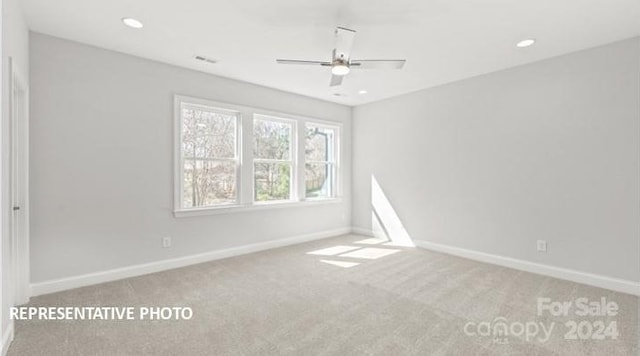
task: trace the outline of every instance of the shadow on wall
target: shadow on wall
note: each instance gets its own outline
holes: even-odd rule
[[[374,175],[372,174],[371,181],[372,224],[372,232],[376,238],[385,239],[389,241],[388,245],[411,247],[416,247],[412,240],[394,209],[379,184]]]

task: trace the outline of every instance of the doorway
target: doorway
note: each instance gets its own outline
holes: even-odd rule
[[[13,305],[20,305],[29,301],[29,242],[28,185],[28,88],[25,81],[21,78],[13,60],[9,57],[10,89],[10,116],[8,133],[9,145],[9,191],[8,208],[11,215],[9,220],[10,228],[10,240],[9,244],[10,258],[10,272],[11,280],[7,281],[13,288]]]

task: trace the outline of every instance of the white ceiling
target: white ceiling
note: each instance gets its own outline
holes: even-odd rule
[[[640,0],[301,0],[107,0],[21,0],[31,30],[142,57],[348,105],[357,105],[449,82],[640,35]],[[334,40],[333,29],[337,24],[357,30],[352,57],[364,59],[407,58],[407,65],[400,71],[352,71],[339,89],[329,88],[330,68],[276,65],[275,58],[329,60]],[[142,30],[127,29],[119,20],[123,17],[134,17],[145,23]],[[532,37],[539,41],[525,50],[514,47],[519,40]],[[207,64],[193,59],[196,54],[219,60],[218,64]],[[366,89],[368,94],[358,95],[360,89]],[[333,96],[337,92],[347,96]]]

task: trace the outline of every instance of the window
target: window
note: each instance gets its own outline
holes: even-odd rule
[[[228,204],[234,204],[238,202],[238,169],[239,165],[238,144],[238,136],[239,116],[237,112],[200,105],[182,102],[180,106],[180,121],[181,125],[180,134],[181,190],[180,203],[182,209],[202,208]]]
[[[292,173],[294,172],[292,159],[293,123],[284,120],[261,115],[255,115],[253,128],[254,148],[253,154],[254,158],[254,200],[259,202],[268,201],[291,200],[292,196]]]
[[[176,217],[274,208],[281,207],[339,202],[339,150],[341,125],[249,107],[175,95],[174,198],[174,213]]]
[[[307,198],[326,198],[334,196],[336,176],[336,136],[337,128],[313,123],[306,123],[306,130],[305,155],[305,194]]]

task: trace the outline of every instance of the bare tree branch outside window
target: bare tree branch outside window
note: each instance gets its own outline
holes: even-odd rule
[[[235,202],[236,198],[236,177],[237,157],[236,153],[237,117],[232,114],[221,113],[203,108],[186,106],[182,108],[182,155],[184,164],[183,171],[183,199],[182,206],[186,208],[202,207]]]
[[[254,140],[254,199],[257,201],[266,201],[287,200],[291,199],[292,135],[293,128],[292,124],[276,120],[270,120],[266,118],[255,118],[253,132]]]

